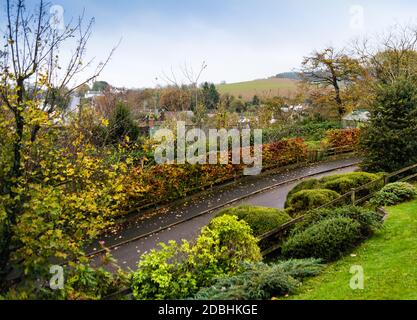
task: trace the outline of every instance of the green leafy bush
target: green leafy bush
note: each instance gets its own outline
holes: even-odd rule
[[[193,296],[200,288],[212,285],[214,278],[234,274],[240,271],[242,264],[260,261],[261,257],[260,250],[248,224],[242,221],[238,221],[236,217],[226,215],[215,219],[203,230],[194,247],[184,240],[181,246],[172,240],[168,245],[161,244],[161,251],[154,250],[143,256],[138,266],[138,270],[132,275],[132,283],[133,295],[135,299],[144,300],[151,299],[164,300],[183,299]]]
[[[400,182],[396,182],[398,183],[393,183],[386,186],[380,191],[379,191],[371,201],[372,204],[378,206],[386,206],[395,205],[412,199],[417,196],[417,192],[416,188],[412,185],[408,183]]]
[[[354,247],[359,243],[362,238],[361,231],[361,225],[352,219],[342,217],[337,218],[332,218],[323,220],[309,227],[304,231],[291,236],[283,245],[282,250],[282,255],[287,258],[295,258],[299,259],[308,258],[316,258],[331,261],[338,259],[348,250]]]
[[[364,172],[355,172],[351,173],[334,175],[327,177],[322,178],[320,181],[320,185],[325,189],[332,190],[341,194],[345,194],[351,191],[351,189],[360,187],[367,184],[380,178],[377,174],[373,174]],[[368,194],[370,190],[366,190],[365,193]]]
[[[315,189],[313,190],[303,190],[293,195],[288,204],[291,209],[290,213],[298,213],[307,211],[313,209],[317,208],[330,202],[341,196],[335,191],[324,189]]]
[[[102,268],[93,268],[89,265],[77,264],[70,262],[68,266],[64,266],[64,270],[65,278],[63,290],[53,290],[48,286],[40,286],[40,283],[28,282],[24,280],[26,284],[8,291],[5,295],[5,299],[10,300],[101,300],[110,295],[115,294],[130,284],[128,274],[120,270],[115,273],[108,272]],[[49,279],[51,275],[49,272],[43,275],[41,279]]]
[[[305,216],[304,220],[296,225],[291,234],[293,235],[304,232],[308,228],[317,223],[321,222],[322,220],[334,218],[338,218],[342,217],[351,219],[360,224],[361,237],[368,237],[383,226],[382,217],[380,214],[372,210],[356,206],[344,206],[335,208],[314,210],[310,212]]]
[[[242,273],[231,277],[225,277],[217,280],[214,286],[203,289],[194,297],[198,300],[266,300],[274,297],[296,292],[301,284],[301,280],[318,274],[323,268],[319,260],[308,259],[310,260],[292,260],[270,265],[264,263],[260,263],[247,265]]]
[[[260,236],[283,225],[291,220],[291,217],[285,212],[277,209],[261,207],[251,206],[240,206],[238,207],[228,208],[220,211],[219,216],[225,215],[236,216],[239,220],[243,220],[248,223],[252,230],[255,236]]]

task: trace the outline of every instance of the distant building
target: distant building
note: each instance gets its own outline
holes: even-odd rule
[[[86,99],[90,99],[98,97],[103,96],[102,92],[98,91],[88,91],[85,95],[85,97]]]
[[[369,122],[371,113],[368,111],[363,109],[359,109],[352,112],[348,114],[342,118],[342,124],[343,128],[357,128],[362,126]]]

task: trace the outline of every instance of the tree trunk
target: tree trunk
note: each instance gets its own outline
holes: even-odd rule
[[[336,77],[334,75],[333,80],[333,84],[335,91],[335,100],[337,104],[338,108],[338,112],[341,119],[342,118],[346,111],[345,106],[344,108],[343,102],[341,98],[340,92],[340,88]]]

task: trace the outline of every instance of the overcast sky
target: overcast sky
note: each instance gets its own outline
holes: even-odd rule
[[[113,46],[122,39],[120,46],[101,78],[116,86],[137,87],[153,86],[157,84],[165,84],[161,77],[164,73],[171,74],[171,68],[181,81],[181,69],[185,64],[197,70],[204,60],[208,66],[200,81],[209,81],[217,83],[222,81],[235,82],[268,77],[280,72],[290,71],[299,67],[303,57],[315,49],[319,49],[327,45],[343,46],[352,38],[381,31],[396,23],[415,23],[417,15],[417,1],[413,0],[313,0],[134,0],[62,0],[53,3],[64,7],[66,20],[78,15],[85,8],[87,17],[95,17],[96,22],[88,53],[102,60]]]

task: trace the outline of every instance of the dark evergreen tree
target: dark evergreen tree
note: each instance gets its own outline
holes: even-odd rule
[[[127,135],[131,141],[137,140],[139,135],[139,128],[135,123],[133,119],[130,111],[124,104],[119,102],[116,106],[116,108],[113,113],[110,119],[108,128],[109,132],[109,136],[112,143],[117,143],[124,140]]]
[[[376,97],[373,108],[370,124],[363,132],[362,144],[364,150],[365,160],[363,165],[365,169],[376,172],[391,172],[413,164],[417,162],[417,86],[410,80],[401,78],[393,82],[379,85],[376,90]]]
[[[205,106],[208,110],[212,110],[216,109],[217,106],[220,101],[220,95],[216,88],[217,87],[213,84],[209,84],[208,82],[205,82],[202,86],[202,92],[203,102]]]
[[[261,102],[259,97],[256,95],[255,94],[252,100],[252,105],[255,106],[260,106]]]

